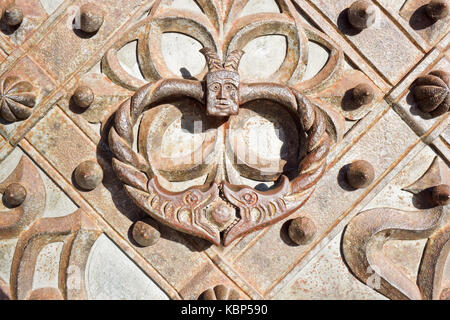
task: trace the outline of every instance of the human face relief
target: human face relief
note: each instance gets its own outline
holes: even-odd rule
[[[226,116],[238,114],[239,104],[239,74],[235,72],[226,70],[221,70],[217,71],[214,71],[207,74],[206,83],[207,89],[206,87],[207,95],[206,100],[207,108],[207,112],[209,115],[220,116]]]

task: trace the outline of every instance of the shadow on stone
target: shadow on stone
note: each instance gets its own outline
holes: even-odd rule
[[[69,101],[69,110],[76,114],[81,114],[85,112],[87,110],[84,108],[82,108],[77,105],[74,101],[74,99],[72,96]]]
[[[341,106],[344,111],[353,111],[359,108],[361,106],[357,106],[354,101],[353,96],[353,89],[350,89],[346,91],[342,99]]]
[[[415,30],[422,30],[428,28],[436,22],[428,16],[426,12],[426,5],[420,7],[414,12],[409,21],[410,26]]]
[[[287,245],[291,247],[297,247],[300,245],[298,245],[290,239],[288,232],[289,227],[292,220],[293,219],[287,219],[289,220],[285,221],[280,229],[280,237],[283,242]]]
[[[412,200],[412,204],[413,204],[415,208],[423,210],[424,209],[430,209],[436,207],[436,203],[433,201],[432,196],[432,188],[428,188],[418,193],[413,195]]]
[[[354,36],[357,35],[362,32],[362,30],[354,27],[350,24],[348,17],[348,13],[349,9],[348,8],[344,10],[343,10],[338,17],[337,22],[338,29],[346,35],[350,36]]]
[[[410,108],[409,112],[414,116],[419,116],[424,119],[430,119],[432,118],[430,114],[424,112],[419,109],[414,97],[414,95],[412,91],[414,87],[411,87],[411,89],[408,93],[406,97],[406,102],[410,107]]]
[[[350,164],[346,164],[348,165],[344,165],[340,170],[338,174],[337,180],[340,187],[346,191],[353,191],[357,190],[349,185],[347,181],[347,172]]]
[[[0,21],[0,30],[1,30],[3,34],[10,36],[11,35],[19,29],[23,22],[22,23],[15,26],[11,26],[7,24],[4,18],[1,18]]]
[[[180,67],[180,72],[183,78],[184,79],[193,80],[197,80],[196,78],[192,76],[192,75],[188,69],[184,67],[182,67],[181,69]]]

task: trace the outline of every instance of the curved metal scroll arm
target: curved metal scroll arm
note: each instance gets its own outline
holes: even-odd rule
[[[224,233],[224,246],[241,236],[279,221],[298,209],[312,195],[313,187],[323,174],[325,166],[325,158],[331,145],[325,120],[321,111],[310,103],[299,91],[285,86],[271,83],[249,84],[239,84],[239,104],[259,99],[273,100],[298,117],[307,136],[307,152],[299,167],[299,175],[291,181],[282,175],[280,187],[265,192],[256,190],[247,186],[232,186],[224,182],[220,187],[216,184],[209,186],[196,186],[179,193],[173,193],[163,188],[158,182],[148,161],[141,155],[133,150],[133,129],[140,115],[147,109],[178,98],[192,98],[205,104],[205,85],[198,81],[175,79],[165,79],[147,85],[138,90],[131,99],[123,103],[116,114],[114,124],[109,134],[109,144],[114,156],[113,167],[120,180],[124,183],[128,194],[138,205],[159,221],[181,231],[204,238],[218,245],[220,244],[220,231],[214,227],[205,215],[215,200],[221,201],[227,200],[239,209],[240,217]],[[223,188],[223,193],[226,199],[220,199],[219,188]]]

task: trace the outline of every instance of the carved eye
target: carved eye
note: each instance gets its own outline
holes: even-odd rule
[[[217,83],[215,83],[210,86],[210,90],[214,91],[216,92],[220,90],[220,85]]]
[[[233,88],[233,86],[229,84],[227,84],[226,83],[225,88],[227,91],[231,91]]]

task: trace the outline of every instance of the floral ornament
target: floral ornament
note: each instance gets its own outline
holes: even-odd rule
[[[212,288],[209,288],[202,293],[198,298],[198,300],[239,300],[240,296],[239,292],[236,290],[232,288],[226,287],[227,286],[221,284],[216,286]]]
[[[249,0],[232,1],[228,0],[203,0],[197,2],[203,14],[194,11],[171,8],[171,1],[163,0],[153,6],[149,16],[139,22],[129,30],[123,38],[107,51],[102,62],[102,71],[115,83],[125,89],[136,91],[149,82],[170,78],[180,78],[167,67],[162,48],[162,35],[166,33],[180,33],[197,40],[205,47],[211,48],[222,58],[238,48],[242,49],[254,38],[270,35],[282,35],[286,37],[287,47],[285,58],[275,73],[258,79],[262,81],[274,82],[295,87],[315,102],[332,118],[338,138],[342,137],[345,127],[343,116],[350,120],[358,120],[365,116],[382,97],[383,93],[375,87],[369,78],[359,71],[344,67],[344,53],[329,37],[303,21],[290,0],[279,0],[275,1],[280,9],[281,13],[259,13],[242,16],[241,15]],[[309,47],[307,43],[314,43],[330,52],[328,60],[319,73],[307,80],[303,79],[307,71]],[[144,79],[138,78],[125,70],[118,58],[118,51],[129,43],[137,40],[137,57],[140,70]],[[350,92],[359,84],[366,84],[372,86],[375,92],[373,101],[363,106],[350,110],[346,108],[346,99]],[[202,81],[208,70],[206,64],[199,73],[191,76]]]
[[[36,96],[33,92],[34,88],[28,81],[21,80],[20,78],[13,76],[9,76],[1,80],[0,86],[1,104],[0,114],[4,120],[11,122],[27,119],[31,114],[31,110],[35,105]]]
[[[341,140],[344,128],[344,117],[337,107],[316,96],[326,88],[330,89],[343,81],[343,53],[324,35],[303,23],[291,1],[277,1],[281,12],[256,14],[239,17],[248,1],[198,1],[203,13],[169,8],[170,1],[161,1],[154,5],[149,16],[132,28],[123,39],[107,52],[103,60],[103,71],[117,84],[136,93],[119,107],[109,134],[109,146],[114,155],[112,162],[115,171],[131,198],[152,217],[178,230],[204,238],[214,243],[227,245],[244,235],[282,220],[294,212],[306,202],[325,170],[326,158],[332,143]],[[294,125],[286,130],[299,133],[288,137],[293,141],[287,151],[292,161],[277,162],[267,157],[255,164],[248,160],[249,143],[240,138],[241,130],[252,114],[275,107],[272,122],[278,121],[282,125],[289,125],[282,117],[290,117]],[[257,37],[275,34],[286,36],[287,45],[286,57],[274,74],[256,81],[242,80],[239,73],[239,66],[246,44]],[[202,52],[208,62],[199,74],[183,79],[172,73],[168,68],[161,52],[161,35],[168,32],[182,33],[198,40],[203,46]],[[207,125],[200,134],[200,143],[187,154],[166,158],[160,150],[171,123],[183,117],[187,119],[190,112]],[[309,39],[330,49],[330,56],[326,65],[313,79],[302,81],[307,65]],[[132,40],[138,40],[138,60],[145,81],[128,74],[122,67],[117,56],[118,50]],[[265,191],[248,186],[248,180],[277,182],[274,187]],[[136,150],[134,129],[140,125]],[[191,187],[175,191],[173,187],[178,184]],[[183,149],[183,145],[171,143]]]

